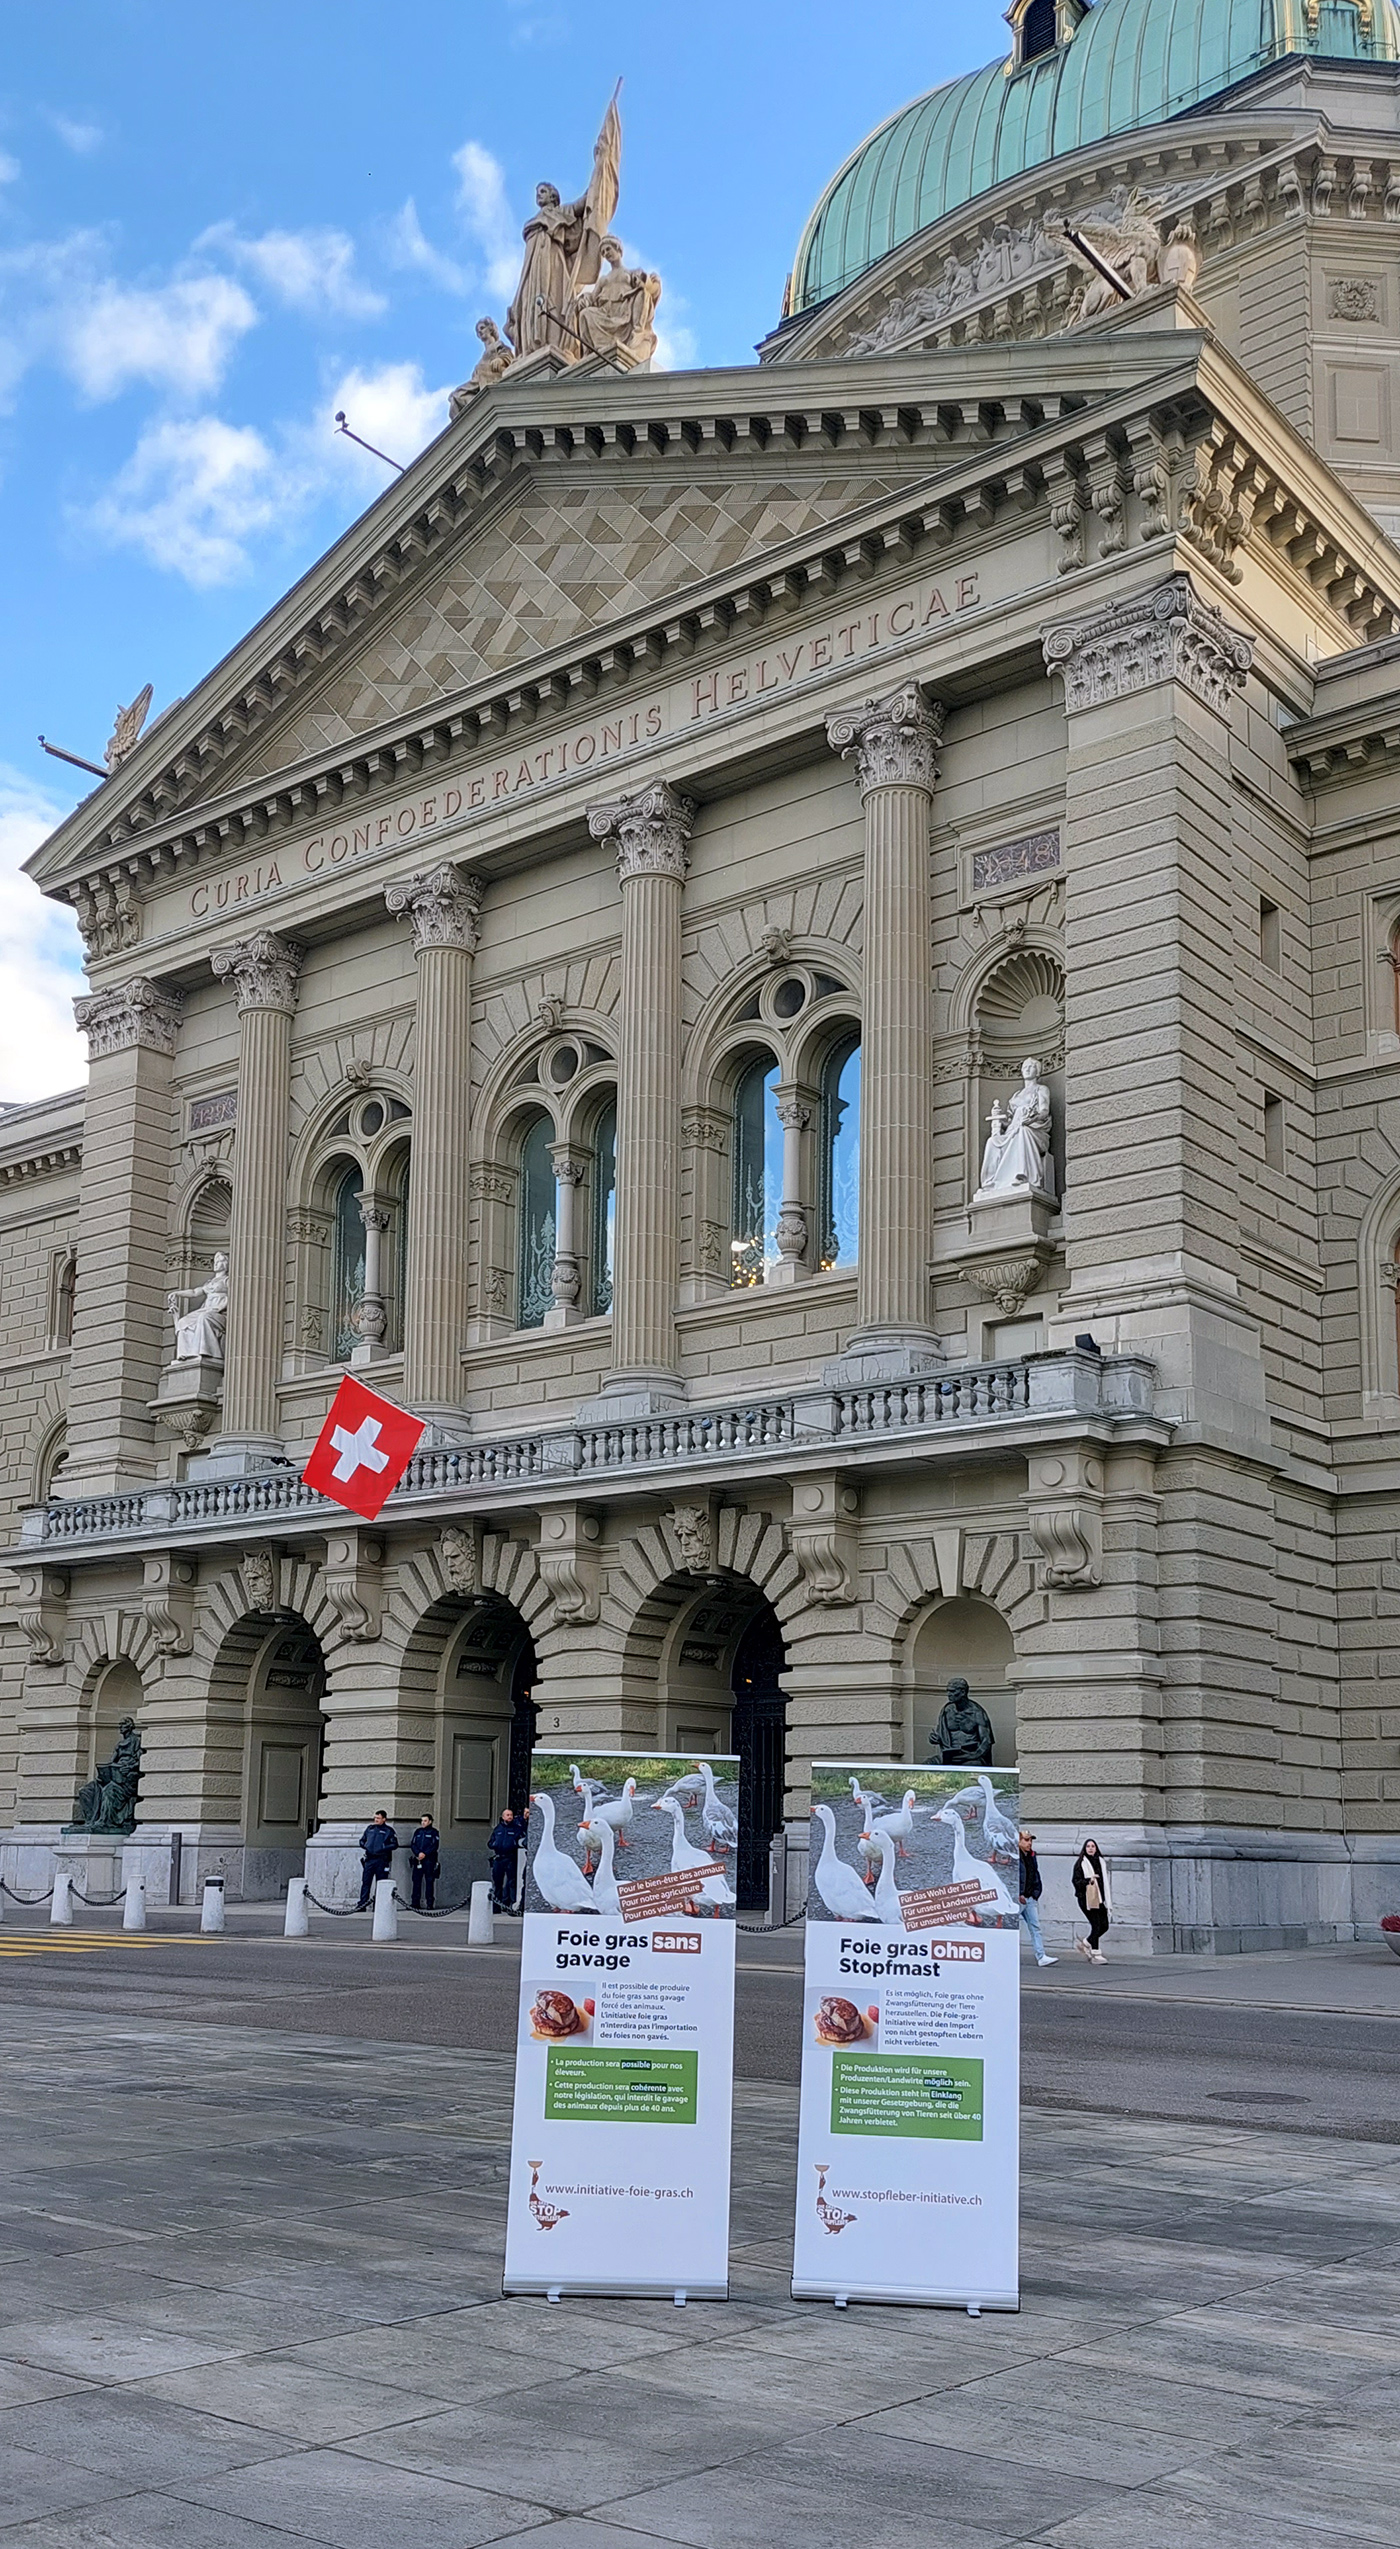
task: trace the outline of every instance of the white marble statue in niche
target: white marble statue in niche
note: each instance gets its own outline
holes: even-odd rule
[[[1030,1058],[1021,1065],[1021,1086],[1008,1107],[995,1100],[990,1115],[990,1133],[983,1154],[977,1200],[1027,1193],[1053,1201],[1055,1194],[1055,1171],[1051,1153],[1052,1113],[1050,1097],[1039,1060]]]
[[[204,1361],[222,1362],[224,1333],[229,1295],[227,1253],[215,1253],[211,1277],[203,1287],[169,1293],[166,1303],[175,1321],[175,1362]],[[179,1304],[191,1301],[195,1306],[182,1313]]]

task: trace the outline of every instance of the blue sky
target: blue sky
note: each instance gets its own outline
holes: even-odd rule
[[[446,421],[446,392],[472,367],[477,316],[505,311],[518,262],[520,225],[538,177],[581,192],[606,97],[621,74],[624,150],[619,226],[630,251],[663,274],[661,360],[679,367],[744,361],[776,318],[797,235],[819,189],[867,130],[907,98],[1007,49],[995,0],[932,7],[887,0],[877,15],[825,0],[790,7],[584,10],[573,0],[515,0],[451,7],[442,0],[242,0],[236,12],[172,0],[11,0],[0,67],[0,484],[8,601],[0,622],[0,1099],[32,1098],[83,1076],[68,1003],[82,985],[74,927],[17,875],[18,864],[89,784],[38,750],[37,732],[98,760],[116,709],[152,680],[156,710],[187,691],[380,490],[390,474],[331,432],[337,406],[366,437],[406,460]]]

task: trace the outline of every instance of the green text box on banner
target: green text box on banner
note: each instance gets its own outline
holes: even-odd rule
[[[832,2058],[831,2129],[835,2134],[920,2139],[981,2140],[983,2125],[983,2062],[945,2057],[935,2060],[918,2056],[836,2054]]]
[[[693,2125],[697,2121],[698,2053],[690,2050],[637,2052],[556,2045],[549,2049],[544,2113],[548,2121],[584,2120],[596,2123],[663,2123]]]

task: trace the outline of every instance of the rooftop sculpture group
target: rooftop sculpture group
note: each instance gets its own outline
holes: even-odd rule
[[[475,395],[502,379],[515,364],[547,350],[566,364],[606,357],[625,369],[648,367],[658,342],[652,322],[662,286],[658,274],[625,266],[623,247],[611,229],[620,193],[621,125],[615,92],[596,143],[589,185],[580,197],[566,204],[554,184],[543,180],[535,190],[536,209],[524,227],[525,252],[520,277],[502,329],[492,317],[476,324],[483,352],[469,379],[452,394],[451,413],[456,419]]]

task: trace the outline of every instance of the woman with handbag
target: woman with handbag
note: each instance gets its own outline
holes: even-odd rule
[[[1090,1837],[1084,1843],[1073,1867],[1072,1885],[1080,1909],[1087,1919],[1089,1930],[1088,1939],[1076,1939],[1076,1948],[1089,1960],[1102,1964],[1106,1962],[1101,1944],[1110,1924],[1111,1906],[1108,1871],[1096,1840]]]

